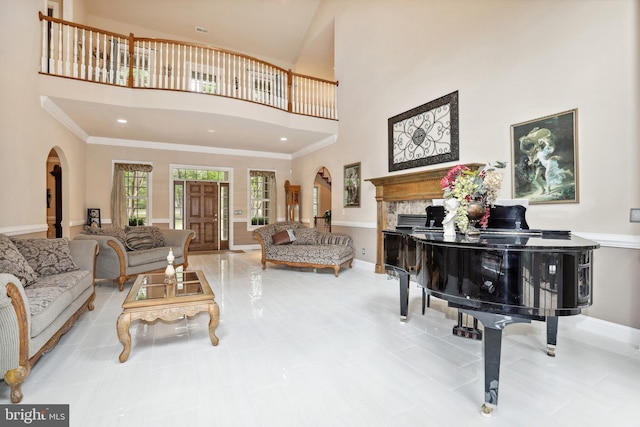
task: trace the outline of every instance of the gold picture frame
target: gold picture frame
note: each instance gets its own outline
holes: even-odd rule
[[[512,195],[514,199],[527,199],[530,204],[559,203],[579,203],[578,172],[577,130],[577,108],[520,123],[511,126],[512,176]]]
[[[344,198],[344,207],[360,207],[361,183],[361,162],[349,164],[344,166],[344,192],[343,190]]]

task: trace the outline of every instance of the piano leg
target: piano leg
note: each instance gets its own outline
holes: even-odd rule
[[[555,353],[557,337],[558,325],[558,316],[551,316],[546,318],[547,338],[547,355],[551,357],[555,357]]]
[[[424,316],[425,312],[425,307],[430,307],[430,294],[429,296],[426,292],[426,288],[422,287],[422,313]]]
[[[409,290],[409,286],[410,282],[409,277],[409,273],[401,270],[396,270],[398,274],[399,279],[400,293],[400,317],[401,321],[405,321],[407,317],[408,312]]]
[[[485,401],[481,408],[481,414],[489,418],[497,407],[499,384],[502,330],[511,323],[530,323],[530,319],[516,317],[470,310],[460,309],[458,310],[472,316],[480,321],[484,326],[484,334],[483,347],[485,376],[484,380],[485,390]]]

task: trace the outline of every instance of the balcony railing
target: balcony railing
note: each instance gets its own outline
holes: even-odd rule
[[[41,73],[99,83],[139,89],[155,89],[193,92],[227,97],[262,104],[293,113],[328,119],[337,120],[337,89],[338,83],[294,73],[255,58],[220,49],[177,41],[135,37],[132,33],[128,36],[93,28],[46,16],[40,13],[42,33],[41,50]]]

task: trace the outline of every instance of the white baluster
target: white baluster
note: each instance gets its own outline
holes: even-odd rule
[[[79,73],[78,72],[78,46],[79,42],[78,37],[78,29],[77,27],[73,27],[73,76],[74,78],[78,78]]]
[[[56,74],[62,75],[63,71],[62,48],[63,32],[62,25],[58,24],[57,38],[56,42],[57,52],[57,65]]]
[[[49,71],[52,75],[56,73],[56,59],[55,61],[56,50],[57,24],[51,22],[50,37],[49,44],[50,46],[49,51],[50,49],[49,60]]]
[[[160,61],[159,66],[159,82],[158,87],[163,89],[164,85],[164,79],[165,71],[163,63],[164,62],[164,58],[163,43],[161,42],[160,41],[159,52]]]
[[[334,89],[333,96],[333,118],[337,118],[338,114],[337,105],[338,107],[338,95],[337,86],[334,86],[333,91]]]
[[[155,40],[153,43],[153,50],[151,50],[151,42],[149,42],[150,50],[149,54],[150,56],[150,84],[152,88],[156,88],[157,86],[157,43]],[[153,53],[153,59],[151,55],[152,55]]]
[[[177,76],[175,72],[175,45],[173,42],[171,45],[171,67],[172,71],[171,76],[171,89],[172,89],[176,88],[177,84]]]
[[[239,97],[238,96],[238,89],[237,84],[238,86],[237,77],[236,66],[236,62],[237,58],[233,55],[232,62],[233,65],[232,70],[232,96],[235,98]]]
[[[111,84],[115,83],[115,72],[114,68],[115,64],[115,58],[114,58],[117,54],[116,50],[116,45],[114,37],[112,36],[110,40],[109,53],[110,51],[109,62],[109,83]]]
[[[85,29],[81,29],[81,40],[80,63],[80,78],[84,80],[86,77],[86,70],[87,66],[86,61],[86,34]]]
[[[174,84],[175,89],[179,90],[184,89],[183,78],[183,71],[181,56],[181,44],[177,44],[173,43],[172,46],[172,61]]]
[[[107,36],[103,34],[103,48],[102,50],[103,54],[103,58],[102,62],[103,66],[102,73],[102,82],[106,82],[107,80],[108,75],[108,71],[107,67],[109,58],[107,54]]]
[[[42,33],[41,56],[41,69],[40,71],[44,73],[49,72],[47,67],[48,61],[47,57],[48,55],[47,43],[48,25],[48,20],[42,20]]]
[[[96,33],[96,37],[95,58],[95,68],[94,66],[95,72],[95,81],[99,81],[101,63],[100,56],[100,33]]]
[[[206,76],[207,82],[207,93],[211,94],[212,92],[213,94],[212,68],[210,64],[210,49],[207,48],[206,53],[206,64],[207,74],[206,72],[207,78]]]
[[[93,77],[92,71],[93,73],[93,57],[92,53],[93,37],[93,31],[89,31],[89,43],[88,52],[89,52],[88,56],[87,77],[91,81]]]

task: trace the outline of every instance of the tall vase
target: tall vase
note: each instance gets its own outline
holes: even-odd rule
[[[476,235],[480,234],[480,230],[477,228],[477,224],[480,219],[484,216],[485,211],[485,207],[483,201],[470,201],[467,210],[467,214],[469,222],[466,234],[469,235]]]

